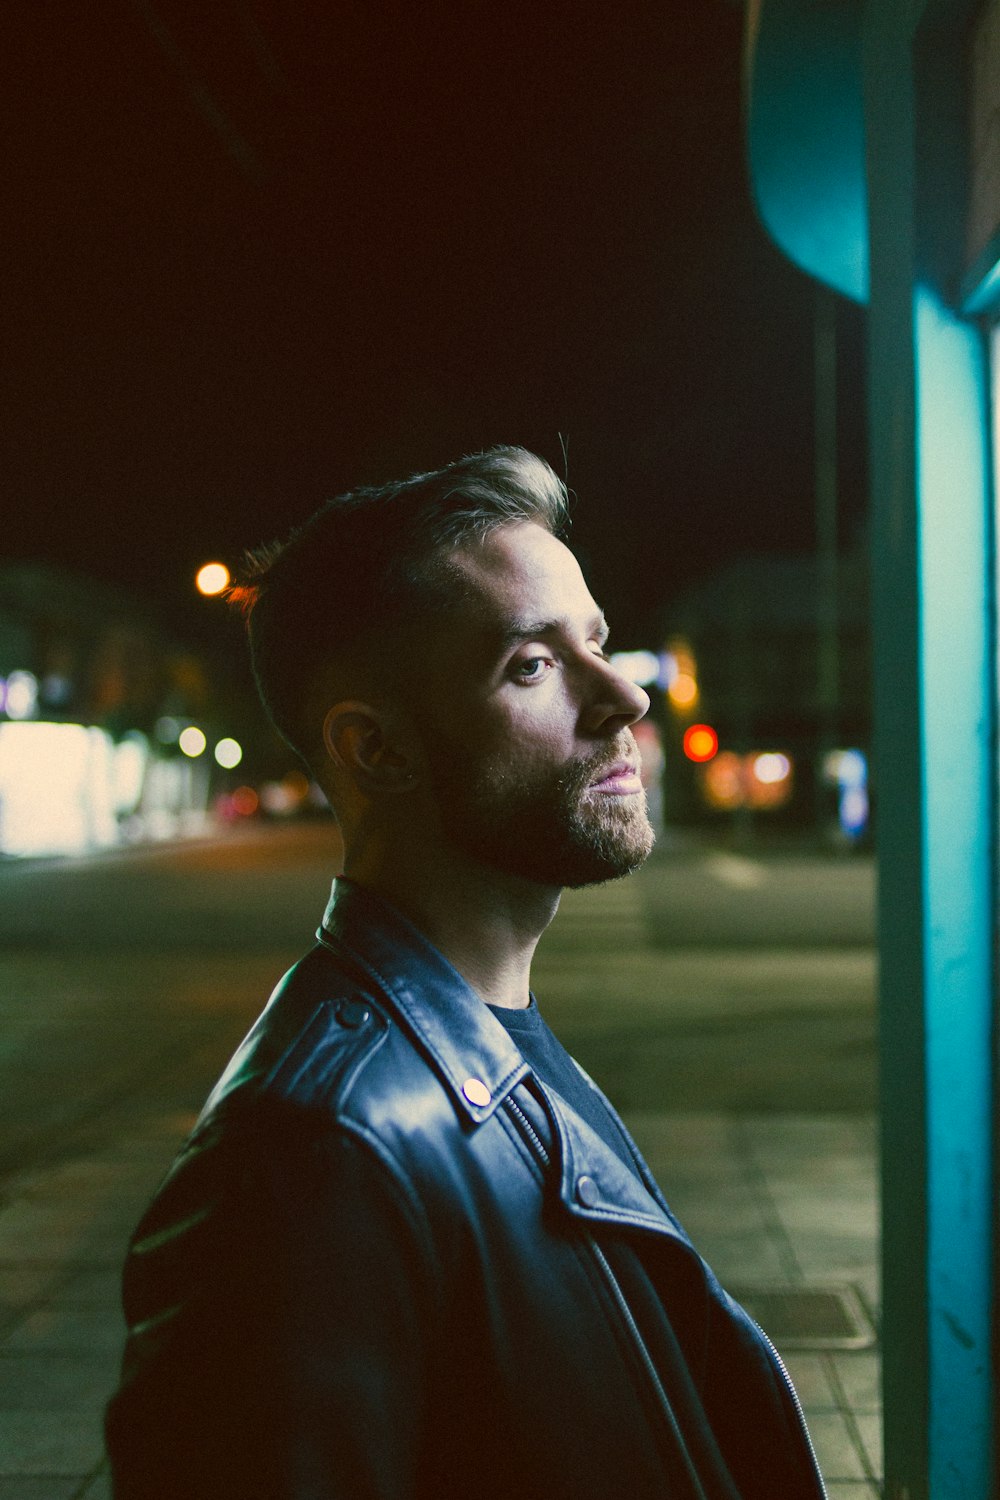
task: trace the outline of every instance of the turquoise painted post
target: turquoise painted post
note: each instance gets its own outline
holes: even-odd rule
[[[990,1457],[991,1436],[992,1052],[992,987],[994,795],[991,536],[986,445],[989,427],[984,385],[984,352],[978,330],[956,319],[927,288],[917,288],[916,304],[920,540],[925,832],[924,883],[927,1118],[928,1278],[930,1385],[930,1492],[934,1500],[986,1500],[992,1492]]]
[[[760,216],[789,257],[827,284],[868,303],[879,911],[884,1423],[886,1500],[989,1500],[1000,1491],[995,1464],[991,1360],[996,1254],[994,1195],[997,856],[994,488],[985,343],[982,330],[958,310],[964,255],[969,0],[832,0],[815,7],[796,0],[749,0],[747,150]],[[981,310],[1000,285],[995,267],[985,266],[965,305]]]
[[[876,742],[880,781],[880,903],[883,1232],[883,1333],[886,1495],[893,1500],[988,1500],[993,1494],[991,1358],[993,1215],[993,1060],[996,808],[993,559],[989,423],[985,351],[981,331],[953,310],[963,253],[964,77],[961,5],[916,7],[907,0],[867,8],[865,53],[871,265],[870,362],[876,636]]]

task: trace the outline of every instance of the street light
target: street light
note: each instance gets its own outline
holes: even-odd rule
[[[196,587],[203,596],[214,596],[222,592],[228,585],[230,581],[230,573],[224,564],[217,562],[208,562],[199,569],[195,578]]]

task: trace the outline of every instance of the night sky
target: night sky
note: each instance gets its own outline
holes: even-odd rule
[[[811,284],[785,261],[755,222],[746,182],[740,124],[741,9],[725,0],[394,6],[333,0],[108,0],[95,7],[20,3],[5,11],[4,153],[7,184],[2,310],[2,549],[7,556],[44,558],[138,588],[182,631],[207,618],[189,582],[197,563],[282,535],[333,492],[436,465],[498,441],[524,443],[562,469],[561,433],[569,442],[569,481],[578,498],[574,538],[619,645],[645,644],[659,609],[679,587],[740,552],[806,550],[812,541]],[[850,536],[864,507],[859,316],[841,308],[843,534]]]

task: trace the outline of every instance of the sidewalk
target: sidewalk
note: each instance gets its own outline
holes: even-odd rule
[[[877,1353],[870,1341],[870,1319],[877,1307],[874,1121],[855,1115],[726,1114],[646,1110],[626,1116],[677,1214],[726,1285],[747,1302],[782,1350],[806,1412],[832,1500],[875,1500],[881,1467]],[[119,1273],[128,1233],[200,1106],[204,1088],[182,1069],[175,1084],[118,1102],[112,1123],[105,1117],[52,1148],[49,1165],[7,1179],[0,1202],[0,1500],[105,1500],[109,1493],[101,1450],[101,1414],[116,1377],[123,1330],[118,1305]],[[571,953],[577,965],[600,948],[607,962],[651,964],[634,881],[566,896],[561,916],[539,955],[535,983],[540,995]]]

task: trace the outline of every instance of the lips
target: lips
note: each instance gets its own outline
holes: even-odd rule
[[[623,796],[641,793],[643,789],[638,769],[632,761],[623,760],[615,763],[590,784],[588,789],[602,794]]]

